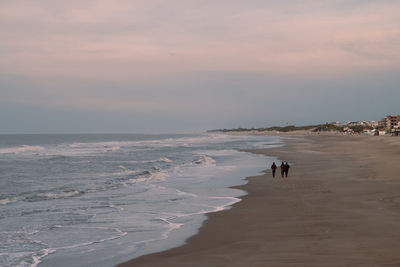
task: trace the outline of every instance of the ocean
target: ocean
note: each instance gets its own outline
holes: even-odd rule
[[[259,174],[272,164],[273,158],[239,151],[243,149],[263,148],[281,145],[282,141],[279,137],[258,136],[241,136],[212,133],[199,134],[139,135],[94,134],[90,135],[0,135],[0,266],[112,266],[136,257],[182,245],[189,237],[197,233],[208,213],[230,208],[246,192],[228,187],[247,183],[245,177]]]

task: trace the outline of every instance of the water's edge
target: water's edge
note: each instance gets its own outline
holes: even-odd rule
[[[237,201],[231,204],[224,207],[223,209],[203,214],[201,218],[197,218],[193,224],[183,226],[191,229],[186,229],[187,232],[191,232],[192,234],[188,236],[179,244],[169,247],[159,248],[163,246],[162,241],[154,245],[154,249],[151,251],[149,250],[135,257],[113,266],[116,267],[124,267],[128,264],[130,265],[131,262],[145,256],[150,256],[153,254],[160,253],[168,251],[187,245],[190,241],[191,238],[199,234],[204,226],[206,221],[210,219],[209,214],[217,213],[222,213],[225,211],[235,208],[235,204],[236,204],[242,201],[244,196],[248,196],[250,192],[248,192],[242,188],[251,182],[251,178],[259,177],[264,175],[265,171],[269,168],[268,163],[273,161],[277,162],[280,160],[275,157],[268,155],[264,153],[258,153],[257,151],[264,151],[270,148],[263,148],[264,149],[242,149],[238,151],[243,152],[247,153],[264,157],[264,158],[267,163],[266,169],[258,170],[256,175],[248,175],[242,179],[243,183],[231,186],[226,189],[235,190],[242,193],[237,196]],[[282,143],[279,145],[275,145],[271,148],[278,147],[283,147],[287,145],[283,138],[280,139]],[[171,241],[174,239],[179,240],[179,237],[173,234],[167,238]]]
[[[284,141],[279,137],[259,136],[235,136],[219,134],[190,134],[165,136],[131,135],[80,135],[74,136],[64,135],[10,136],[0,139],[0,184],[3,189],[0,195],[0,224],[2,229],[0,236],[4,242],[0,248],[0,266],[58,266],[62,267],[77,266],[111,267],[145,255],[168,250],[185,245],[190,238],[198,234],[211,213],[231,209],[233,205],[245,199],[248,194],[244,188],[249,181],[247,177],[257,176],[272,164],[273,158],[266,153],[254,153],[247,151],[282,146]]]

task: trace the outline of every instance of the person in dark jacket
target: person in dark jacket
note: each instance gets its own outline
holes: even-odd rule
[[[275,176],[275,174],[277,167],[274,161],[273,164],[271,166],[272,174],[274,178]]]
[[[287,161],[284,166],[284,171],[286,178],[288,175],[288,174],[290,166]]]
[[[281,172],[281,176],[283,179],[285,172],[285,165],[283,161],[280,166]]]

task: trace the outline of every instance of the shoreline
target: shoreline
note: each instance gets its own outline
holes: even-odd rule
[[[400,264],[400,257],[397,252],[397,245],[400,238],[400,227],[396,224],[400,219],[400,195],[397,199],[400,186],[397,175],[400,171],[400,167],[395,164],[399,160],[400,139],[354,136],[296,136],[288,140],[284,147],[247,151],[277,157],[292,164],[288,179],[273,178],[268,170],[265,175],[249,177],[246,185],[235,187],[249,193],[229,210],[209,214],[198,234],[188,239],[186,245],[158,253],[145,255],[116,266],[122,267],[133,266],[241,266],[372,266]]]

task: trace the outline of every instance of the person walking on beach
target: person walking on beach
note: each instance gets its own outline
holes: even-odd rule
[[[284,172],[286,177],[288,177],[288,173],[290,166],[287,161],[284,166]]]
[[[274,161],[273,164],[271,166],[272,174],[274,178],[275,176],[275,174],[277,167]]]
[[[285,165],[283,161],[280,166],[281,172],[281,176],[283,179],[285,172]]]

